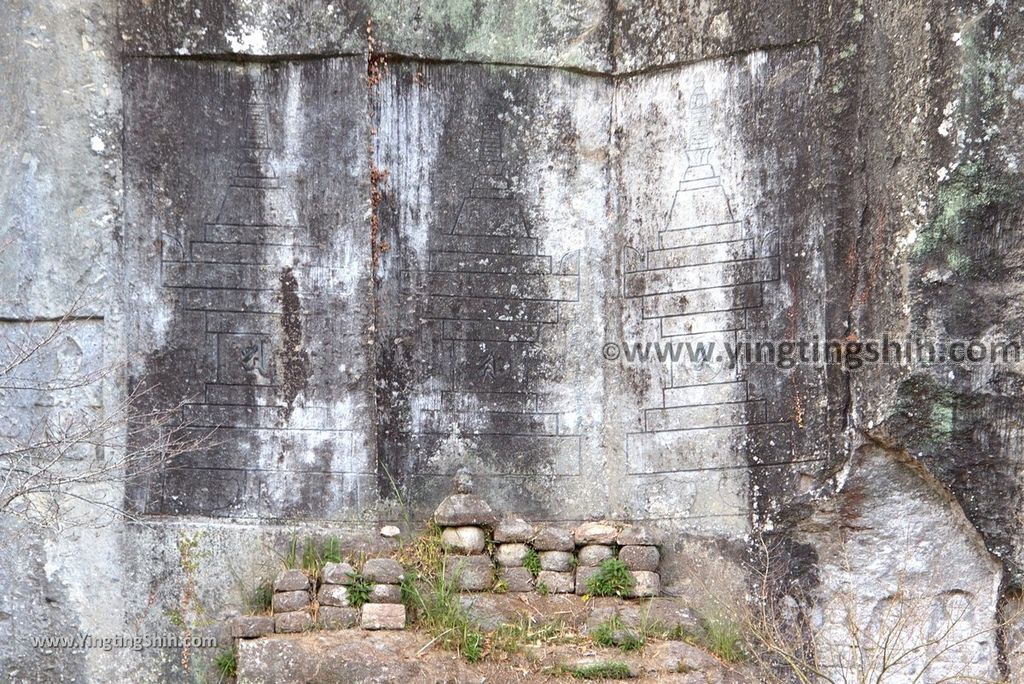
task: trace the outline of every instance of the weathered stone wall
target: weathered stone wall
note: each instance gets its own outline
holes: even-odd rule
[[[458,467],[466,468],[498,506],[540,519],[570,520],[613,514],[739,539],[749,528],[752,486],[780,496],[794,468],[813,472],[828,434],[818,429],[824,380],[819,374],[729,367],[723,350],[728,342],[825,334],[818,291],[825,273],[814,259],[831,208],[806,180],[820,143],[808,125],[820,67],[817,49],[799,47],[618,78],[531,67],[440,65],[405,59],[365,82],[362,58],[342,57],[249,66],[174,58],[128,60],[125,78],[126,269],[130,391],[144,391],[147,408],[180,408],[195,435],[218,427],[212,443],[134,488],[133,505],[147,515],[192,513],[233,518],[357,520],[379,501],[402,499],[418,513],[430,510]],[[627,363],[609,356],[606,346],[695,342],[718,344],[714,360]],[[757,501],[758,515],[770,516],[772,503]],[[369,203],[370,219],[352,208]]]
[[[144,481],[131,493],[136,510],[147,515],[199,514],[217,517],[268,519],[348,519],[374,503],[373,407],[366,335],[371,326],[370,251],[364,216],[369,184],[365,170],[366,92],[362,59],[338,58],[268,66],[173,60],[133,60],[125,66],[125,202],[124,279],[132,288],[126,301],[129,390],[144,393],[140,405],[164,410],[180,405],[181,419],[195,438],[216,429],[206,445]]]
[[[226,427],[204,450],[124,492],[114,484],[106,495],[141,519],[55,537],[7,529],[14,552],[3,561],[0,665],[11,678],[116,681],[181,678],[179,652],[39,652],[28,638],[71,630],[103,635],[171,632],[189,586],[210,615],[230,611],[239,597],[223,595],[239,570],[274,564],[266,547],[286,545],[292,530],[329,531],[379,550],[376,523],[432,511],[458,467],[468,467],[489,501],[537,520],[581,520],[597,515],[649,521],[662,535],[664,584],[701,600],[705,576],[736,577],[750,537],[769,536],[808,597],[853,596],[867,623],[909,581],[937,630],[969,596],[968,629],[985,634],[956,656],[976,674],[1000,676],[995,616],[1020,578],[1020,484],[1016,366],[753,367],[608,361],[606,343],[811,337],[861,339],[914,332],[965,337],[1018,332],[1016,313],[1020,170],[1021,14],[999,2],[701,3],[453,3],[50,0],[8,3],[0,12],[4,170],[0,171],[0,328],[6,341],[84,301],[54,363],[124,368],[83,399],[21,394],[5,399],[2,434],[12,437],[73,404],[110,409],[141,385],[152,408],[178,407],[195,429]],[[812,621],[841,642],[845,604],[820,600]],[[202,557],[194,569],[183,556],[182,541],[195,541]]]

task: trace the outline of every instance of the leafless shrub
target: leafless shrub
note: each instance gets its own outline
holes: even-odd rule
[[[180,419],[179,407],[158,411],[138,410],[143,390],[114,401],[104,401],[104,388],[122,377],[120,365],[105,365],[101,359],[90,359],[75,339],[75,332],[96,318],[84,312],[84,294],[62,316],[46,320],[6,320],[0,330],[0,479],[0,516],[14,517],[34,528],[61,528],[83,524],[96,524],[132,514],[124,506],[123,485],[132,479],[146,477],[169,466],[176,457],[198,448],[207,436],[196,437]]]
[[[718,619],[731,621],[743,635],[748,662],[765,684],[900,684],[954,682],[996,682],[977,673],[986,667],[970,658],[974,642],[997,639],[997,633],[1007,625],[1017,622],[1022,612],[1005,613],[979,628],[969,595],[954,591],[927,590],[928,583],[911,582],[897,572],[895,587],[879,601],[864,601],[855,589],[852,578],[825,595],[820,586],[815,595],[794,580],[793,564],[782,541],[756,538],[753,557],[749,564],[754,590],[745,597],[716,597],[713,607]]]

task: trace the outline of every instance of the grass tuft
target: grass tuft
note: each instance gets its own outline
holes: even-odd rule
[[[396,559],[408,570],[407,576],[418,576],[422,579],[432,581],[438,578],[443,574],[445,551],[441,539],[441,528],[432,522],[427,525],[424,533],[402,544],[395,554]]]
[[[223,677],[232,678],[236,676],[237,672],[237,655],[233,648],[230,647],[219,650],[214,659],[214,664],[217,670]]]
[[[699,644],[722,660],[729,663],[738,663],[747,659],[748,655],[745,649],[743,635],[739,627],[734,622],[720,618],[707,618],[702,621],[702,629],[698,639]]]
[[[617,558],[611,558],[602,562],[597,573],[589,578],[586,585],[588,593],[593,596],[628,596],[632,591],[635,584],[632,574],[626,566],[624,562]]]
[[[329,562],[341,562],[343,559],[340,540],[334,537],[319,538],[307,538],[303,543],[296,534],[291,539],[287,552],[279,558],[286,569],[301,569],[315,579],[319,578],[324,565]]]
[[[355,608],[361,608],[364,604],[368,602],[372,591],[372,586],[360,573],[351,573],[350,576],[352,581],[347,587],[347,596],[349,604]]]
[[[593,641],[599,645],[606,647],[617,647],[626,652],[641,649],[646,643],[647,637],[644,631],[631,628],[626,625],[619,616],[615,615],[597,626],[591,634]]]
[[[476,662],[482,659],[485,653],[485,636],[472,621],[460,602],[460,596],[457,586],[457,578],[445,578],[442,565],[441,572],[431,578],[421,578],[420,583],[415,581],[403,583],[403,598],[411,603],[421,621],[440,647],[458,652],[469,662]]]
[[[541,570],[541,564],[539,555],[535,549],[530,548],[524,558],[523,565],[531,574],[535,578],[535,580]]]
[[[611,662],[596,663],[588,665],[567,666],[564,669],[566,673],[578,679],[593,680],[611,680],[632,679],[634,676],[628,665],[622,662],[610,661]]]
[[[267,579],[262,579],[244,593],[243,598],[243,604],[245,609],[248,613],[253,615],[266,614],[271,611],[273,594],[273,589],[272,582]]]

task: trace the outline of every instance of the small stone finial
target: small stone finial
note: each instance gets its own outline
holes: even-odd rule
[[[456,472],[454,478],[454,493],[461,494],[469,494],[473,492],[474,485],[472,477],[468,469],[464,468],[459,468]]]
[[[698,166],[707,164],[710,155],[711,145],[711,132],[710,109],[707,95],[704,86],[704,76],[698,76],[693,90],[689,99],[688,112],[688,136],[686,154],[690,166]]]

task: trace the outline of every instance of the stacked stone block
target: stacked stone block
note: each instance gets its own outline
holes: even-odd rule
[[[531,543],[536,535],[536,527],[520,518],[512,517],[504,517],[494,526],[493,535],[495,546],[494,557],[498,567],[498,577],[508,591],[518,593],[534,591],[535,579],[531,571],[525,567],[526,559],[532,550]]]
[[[658,572],[660,561],[660,552],[653,536],[647,529],[640,526],[630,525],[620,530],[615,525],[605,522],[588,522],[580,525],[573,532],[574,541],[578,548],[578,562],[575,591],[579,596],[589,593],[587,587],[589,580],[600,571],[601,564],[609,559],[618,557],[630,572],[634,581],[633,597],[652,597],[660,594],[660,576]]]
[[[575,547],[571,531],[558,526],[541,526],[532,545],[539,555],[541,571],[536,577],[537,589],[551,594],[572,593],[575,583],[576,560],[574,554]]]
[[[624,528],[617,534],[616,541],[619,546],[618,556],[632,573],[635,584],[633,595],[639,597],[648,597],[660,595],[661,587],[659,569],[661,557],[655,536],[643,526],[632,525]]]
[[[318,605],[317,616],[317,622],[322,628],[331,629],[342,629],[354,627],[360,622],[360,610],[351,606],[349,588],[354,580],[356,573],[355,569],[348,563],[340,563],[326,563],[321,573],[321,583],[317,596]]]
[[[406,609],[401,599],[401,583],[403,579],[403,567],[396,561],[389,558],[368,559],[364,564],[361,577],[371,585],[370,595],[366,603],[362,604],[360,624],[364,629],[375,630],[391,630],[404,629],[406,622]]]
[[[434,520],[442,529],[442,542],[446,550],[445,571],[446,579],[455,583],[459,589],[466,591],[489,591],[494,585],[494,566],[487,552],[487,531],[495,523],[495,516],[490,506],[480,497],[470,493],[456,493],[443,500],[434,513]]]
[[[558,526],[536,526],[518,517],[506,516],[496,522],[492,508],[479,496],[464,492],[448,496],[435,511],[434,520],[442,529],[442,542],[446,550],[446,574],[450,580],[456,580],[460,589],[470,591],[488,591],[494,584],[494,564],[497,565],[498,581],[510,592],[540,591],[553,594],[566,593],[588,594],[587,585],[605,561],[618,557],[630,572],[634,581],[633,597],[650,597],[660,594],[660,551],[651,533],[643,527],[631,525],[624,527],[606,521],[586,522],[571,530]],[[540,566],[536,576],[526,566],[526,560],[532,551],[537,553]],[[488,556],[487,532],[491,527],[493,540],[493,559]]]
[[[311,586],[309,577],[300,570],[284,570],[274,580],[273,587],[272,608],[274,623],[274,631],[280,633],[291,633],[304,631],[312,627],[313,623],[310,611],[311,597],[310,591]]]
[[[275,628],[274,621],[274,617],[266,615],[253,615],[251,616],[237,616],[231,619],[230,626],[230,634],[233,639],[246,639],[262,637],[274,633]]]
[[[495,587],[495,563],[501,584],[509,592],[537,591],[554,594],[588,594],[588,583],[607,560],[618,558],[631,574],[634,581],[633,597],[652,597],[660,594],[660,548],[651,532],[640,525],[621,526],[602,521],[584,523],[573,529],[549,525],[537,526],[518,517],[507,516],[498,521],[491,508],[481,497],[462,491],[445,498],[434,513],[446,552],[445,574],[462,591],[489,591]],[[391,558],[367,559],[360,574],[350,563],[326,563],[316,595],[316,623],[323,628],[405,629],[407,612],[402,600],[403,567]],[[282,570],[273,583],[272,616],[237,616],[230,621],[232,638],[254,638],[273,633],[301,632],[312,627],[311,594],[315,587],[302,570]],[[368,598],[359,609],[352,605],[351,589],[358,576],[371,586]],[[527,567],[527,559],[536,554],[540,569]]]

